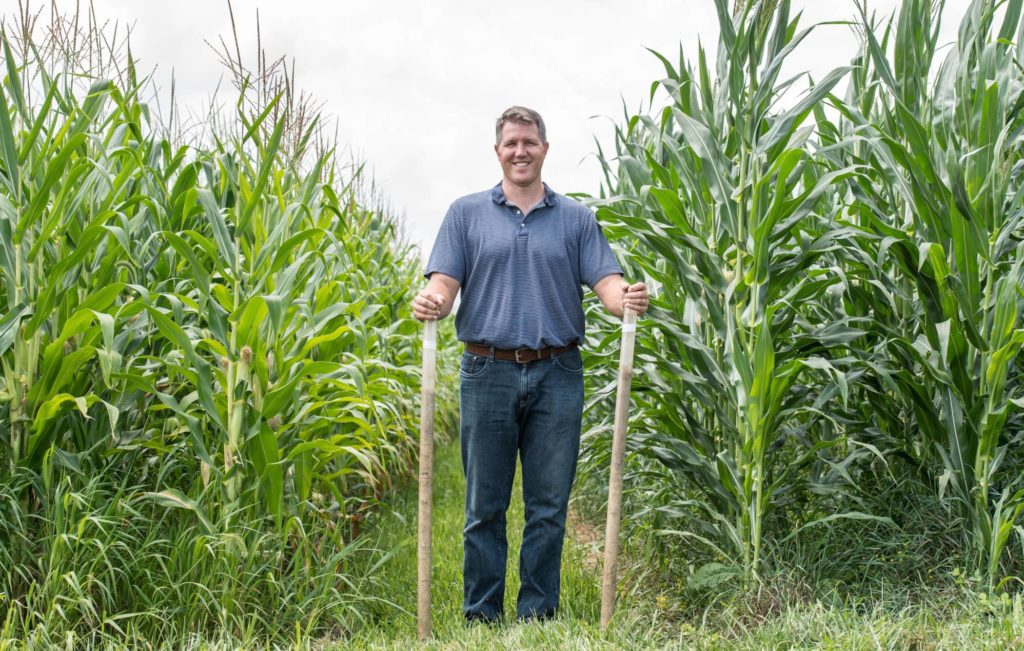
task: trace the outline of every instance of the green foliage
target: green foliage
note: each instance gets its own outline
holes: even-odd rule
[[[780,2],[772,17],[761,3],[747,6],[733,21],[723,19],[715,83],[702,51],[696,70],[683,59],[677,67],[662,57],[668,77],[658,82],[672,100],[656,117],[634,116],[617,135],[618,174],[597,204],[598,216],[612,237],[623,238],[625,253],[657,289],[658,298],[637,343],[642,380],[657,391],[638,395],[641,415],[630,445],[638,453],[658,460],[675,484],[696,491],[699,497],[668,505],[674,514],[687,516],[687,528],[678,532],[704,543],[723,560],[738,564],[749,581],[759,573],[763,525],[773,506],[807,480],[804,470],[821,449],[838,444],[840,439],[810,440],[811,429],[830,426],[820,404],[827,395],[847,400],[850,366],[845,350],[863,334],[863,323],[836,313],[832,296],[844,279],[835,262],[851,255],[856,232],[840,222],[836,187],[855,172],[851,169],[829,169],[815,159],[805,120],[847,71],[838,69],[810,88],[792,107],[777,113],[772,108],[794,81],[777,82],[783,61],[806,35],[789,16],[789,2]],[[727,16],[725,2],[718,2],[720,15]]]
[[[1018,162],[1023,151],[1021,104],[1024,76],[1017,61],[1021,28],[1021,1],[1005,2],[1002,24],[995,22],[996,3],[973,1],[961,24],[958,41],[943,54],[936,50],[937,17],[930,2],[904,2],[893,36],[893,63],[870,28],[845,103],[836,102],[842,117],[835,129],[843,140],[833,159],[863,170],[851,186],[850,212],[870,235],[864,247],[878,263],[871,271],[872,289],[859,296],[887,353],[876,358],[887,401],[895,404],[879,413],[882,429],[893,434],[894,443],[934,473],[939,488],[966,518],[977,564],[993,587],[1000,577],[999,562],[1024,500],[1020,479],[1023,460],[1016,451],[1020,391],[1015,372],[1024,334],[1021,325],[1021,220],[1024,215]],[[930,88],[922,86],[922,74],[941,58]],[[870,104],[860,98],[872,87]]]
[[[761,570],[763,539],[793,540],[801,531],[851,519],[895,526],[896,513],[866,511],[858,482],[859,469],[897,455],[918,467],[965,526],[964,538],[991,590],[1004,575],[1000,564],[1024,503],[1019,437],[1022,276],[1020,167],[1024,78],[1020,64],[1022,2],[973,2],[964,18],[957,43],[942,53],[937,47],[941,2],[905,0],[895,21],[881,26],[862,8],[863,49],[849,65],[793,94],[802,75],[778,81],[784,62],[806,35],[787,3],[746,2],[733,18],[723,0],[717,3],[721,25],[716,70],[711,71],[702,48],[696,63],[660,58],[667,74],[651,88],[666,93],[668,105],[650,115],[632,115],[617,132],[615,155],[602,158],[607,182],[595,204],[600,219],[632,265],[632,274],[649,278],[658,295],[638,337],[637,415],[631,429],[633,485],[651,496],[636,517],[660,523],[659,532],[699,543],[709,550],[711,562],[694,579],[706,583],[741,568],[749,583]],[[599,466],[606,454],[605,425],[598,419],[583,465]],[[842,79],[850,80],[845,102],[832,93]]]
[[[408,311],[409,295],[419,281],[418,258],[357,168],[340,165],[332,147],[318,146],[317,121],[300,121],[281,92],[264,99],[243,79],[236,111],[208,143],[182,144],[153,115],[129,54],[124,62],[130,74],[116,82],[53,66],[43,45],[13,43],[6,32],[2,37],[6,63],[0,103],[0,449],[5,474],[24,479],[4,485],[13,510],[3,545],[20,540],[50,561],[38,566],[28,552],[3,568],[8,632],[59,642],[65,632],[83,637],[96,627],[159,637],[213,626],[252,627],[251,638],[288,639],[280,624],[318,626],[346,590],[343,562],[366,510],[399,478],[410,476],[415,446],[419,327]],[[69,500],[81,502],[75,522],[103,530],[71,556],[64,551]],[[254,600],[287,601],[301,597],[280,621]],[[173,590],[182,611],[149,596],[181,579]],[[296,583],[310,570],[312,596],[277,592],[306,589]],[[65,591],[75,577],[82,582],[80,594]]]

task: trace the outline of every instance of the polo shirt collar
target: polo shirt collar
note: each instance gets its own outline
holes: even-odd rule
[[[501,205],[507,205],[508,201],[503,190],[502,183],[500,181],[491,189],[491,198],[494,203]],[[557,204],[557,195],[546,183],[542,183],[545,190],[545,195],[541,202],[545,206],[552,207]]]

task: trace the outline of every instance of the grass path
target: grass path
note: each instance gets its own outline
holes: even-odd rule
[[[416,485],[405,488],[390,503],[390,511],[380,515],[369,534],[378,549],[395,549],[390,557],[376,556],[366,569],[364,588],[380,600],[368,607],[365,624],[359,627],[345,646],[349,648],[386,649],[625,648],[633,647],[674,646],[651,614],[655,601],[634,591],[620,596],[616,622],[606,635],[599,631],[600,589],[600,540],[596,529],[571,517],[563,558],[560,614],[555,620],[540,624],[520,624],[514,620],[516,594],[519,586],[517,567],[523,517],[523,508],[518,474],[509,515],[509,560],[506,593],[506,622],[498,626],[465,625],[461,611],[462,587],[461,579],[464,484],[460,465],[458,443],[437,447],[434,502],[433,640],[421,644],[416,638]],[[619,565],[624,584],[630,584],[629,568]]]

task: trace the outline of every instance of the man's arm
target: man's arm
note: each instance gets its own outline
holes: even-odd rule
[[[457,279],[438,272],[431,273],[427,286],[417,294],[413,301],[413,316],[420,321],[442,319],[450,313],[456,296],[461,286]]]
[[[593,289],[602,302],[606,310],[617,317],[622,317],[626,307],[641,315],[647,311],[649,300],[648,291],[645,283],[641,282],[630,284],[626,282],[621,274],[610,274],[605,276],[594,285]]]

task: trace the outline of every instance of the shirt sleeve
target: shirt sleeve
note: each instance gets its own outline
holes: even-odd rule
[[[457,211],[453,205],[448,211],[443,221],[427,263],[424,276],[429,279],[433,273],[438,272],[454,278],[461,284],[465,284],[466,260],[464,242]]]
[[[617,262],[611,249],[594,214],[586,210],[582,220],[580,243],[580,256],[581,278],[587,286],[593,289],[594,285],[604,277],[611,274],[622,274],[621,268]]]

